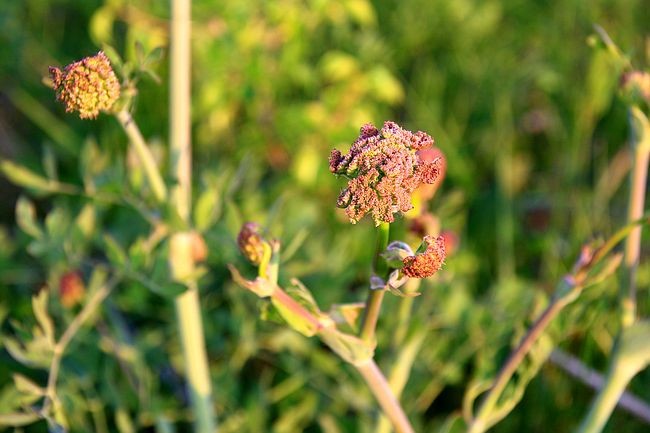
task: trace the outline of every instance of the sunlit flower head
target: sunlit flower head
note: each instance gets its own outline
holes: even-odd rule
[[[403,258],[403,264],[402,271],[406,276],[414,278],[426,278],[435,274],[442,266],[446,257],[445,240],[442,236],[435,237],[431,236],[425,236],[423,240],[423,245],[419,248],[424,250],[413,255]]]
[[[54,85],[57,99],[65,106],[66,112],[78,111],[81,119],[92,119],[97,117],[100,111],[109,111],[120,96],[120,85],[107,56],[101,51],[94,56],[84,58],[67,66],[62,70],[55,67],[49,67],[49,73]]]
[[[337,206],[345,209],[346,214],[353,224],[359,221],[366,213],[370,212],[376,225],[385,222],[394,222],[394,213],[407,211],[412,208],[411,195],[421,183],[432,184],[437,180],[441,171],[441,157],[431,161],[424,161],[416,154],[419,150],[428,148],[433,145],[433,139],[427,134],[421,131],[413,133],[402,128],[394,122],[387,121],[381,130],[368,123],[361,128],[359,137],[353,144],[349,152],[345,155],[336,149],[331,152],[329,160],[330,171],[337,175],[342,175],[349,179],[348,185],[341,193],[337,201]]]

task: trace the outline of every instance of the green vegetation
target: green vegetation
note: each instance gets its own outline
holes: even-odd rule
[[[650,251],[646,226],[640,237],[638,266],[633,239],[647,220],[647,181],[639,173],[650,149],[649,93],[621,77],[632,70],[650,71],[650,9],[645,1],[313,0],[192,1],[191,76],[192,198],[189,210],[177,193],[185,173],[170,148],[169,126],[182,117],[182,102],[170,90],[170,5],[166,2],[21,0],[0,2],[0,351],[0,430],[22,432],[181,432],[208,425],[213,409],[221,432],[263,432],[386,433],[392,430],[370,388],[374,368],[354,363],[372,356],[391,384],[415,432],[480,432],[494,423],[493,432],[598,431],[629,433],[646,430],[650,421],[649,329]],[[392,119],[408,130],[429,132],[446,158],[445,177],[432,199],[415,202],[418,209],[429,210],[428,234],[446,233],[450,241],[444,268],[434,276],[392,291],[418,297],[384,295],[376,330],[365,330],[361,339],[319,328],[320,310],[348,318],[360,310],[335,306],[366,301],[371,268],[386,273],[372,217],[353,225],[335,203],[346,182],[330,173],[327,159],[334,147],[346,153],[365,123],[381,124]],[[83,120],[57,102],[48,70],[105,51],[122,85],[115,113],[101,113],[96,120]],[[205,386],[184,360],[196,359],[196,317],[184,296],[197,290],[213,396],[197,406],[196,385]],[[238,232],[246,221],[257,222],[263,233],[258,275],[287,289],[243,288],[256,273],[237,247]],[[416,249],[423,237],[413,234],[412,219],[398,215],[390,227],[390,240],[403,240]],[[585,367],[602,374],[601,397],[574,374]],[[641,400],[643,413],[632,414],[614,404],[622,391]],[[531,344],[518,352],[524,356],[508,364],[509,355],[528,334]],[[486,395],[497,376],[504,381]]]

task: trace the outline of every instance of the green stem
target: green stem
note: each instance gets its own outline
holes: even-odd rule
[[[360,334],[361,339],[370,344],[374,344],[375,336],[375,331],[384,295],[384,289],[371,289],[370,287],[367,300]],[[372,274],[380,277],[385,280],[387,271],[387,266],[384,259],[380,255],[385,251],[388,244],[390,229],[390,223],[382,223],[378,228],[376,246],[373,261],[373,265]]]
[[[354,365],[362,376],[383,410],[383,413],[389,418],[397,433],[414,433],[414,430],[384,376],[374,361],[372,359],[362,364]]]
[[[141,163],[148,181],[156,199],[160,203],[164,203],[167,196],[167,189],[152,153],[141,133],[137,125],[129,112],[125,110],[121,110],[115,114],[116,117],[129,139]]]
[[[500,419],[490,419],[504,390],[518,367],[524,358],[551,322],[568,303],[563,299],[567,298],[562,298],[554,301],[547,307],[503,365],[487,395],[482,402],[476,415],[469,426],[468,433],[480,433],[486,431]]]
[[[216,423],[212,399],[212,390],[202,322],[198,288],[194,275],[194,262],[192,254],[192,235],[186,232],[176,232],[170,240],[169,262],[174,280],[187,284],[188,290],[174,299],[185,365],[185,370],[195,421],[194,432],[199,433],[215,433]],[[171,174],[176,183],[172,192],[171,203],[186,226],[190,225],[191,197],[191,144],[190,121],[190,66],[191,0],[172,0],[170,67],[170,150]]]
[[[630,176],[630,186],[628,206],[628,223],[640,218],[643,214],[645,203],[646,185],[650,152],[650,131],[645,130],[647,126],[647,119],[644,123],[645,116],[635,107],[631,107],[630,116],[632,120],[632,138],[633,158]],[[634,228],[626,239],[624,263],[626,272],[623,277],[622,316],[622,324],[626,327],[634,323],[636,315],[636,273],[639,262],[642,228],[639,226]]]
[[[93,314],[110,293],[117,282],[117,278],[111,281],[106,283],[94,292],[82,309],[65,330],[61,337],[56,343],[53,350],[53,356],[50,365],[47,384],[45,393],[46,397],[43,407],[43,413],[47,414],[52,403],[57,404],[58,400],[56,393],[56,386],[62,359],[67,347],[80,329]]]
[[[611,365],[604,385],[591,407],[589,412],[577,431],[579,433],[598,433],[602,431],[618,402],[626,387],[636,372],[637,371],[624,368],[623,369],[618,357],[614,354],[615,358]]]

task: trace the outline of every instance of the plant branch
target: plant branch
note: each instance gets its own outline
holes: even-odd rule
[[[53,356],[50,365],[47,384],[45,392],[45,399],[42,411],[45,415],[49,410],[51,404],[59,401],[56,395],[56,386],[60,369],[61,362],[66,349],[79,330],[92,315],[110,293],[113,287],[117,284],[118,278],[114,277],[112,280],[104,284],[93,293],[83,308],[68,326],[53,348]]]
[[[366,362],[354,366],[364,379],[380,405],[384,413],[391,421],[397,433],[414,433],[414,430],[384,376],[373,359],[371,359]]]
[[[143,167],[144,171],[157,202],[164,203],[167,196],[167,190],[160,172],[152,153],[130,113],[124,109],[115,114],[116,117],[129,139]]]

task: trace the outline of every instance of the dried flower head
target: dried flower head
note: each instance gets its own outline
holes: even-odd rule
[[[120,94],[120,85],[107,56],[101,51],[94,56],[84,58],[67,66],[62,70],[55,67],[50,67],[49,72],[54,85],[57,99],[64,104],[67,112],[78,111],[80,118],[96,118],[100,111],[110,111]]]
[[[241,228],[237,238],[237,242],[241,252],[252,264],[259,265],[262,261],[265,251],[265,241],[259,233],[260,228],[258,224],[251,222],[247,222]]]
[[[85,285],[78,271],[69,271],[61,276],[59,282],[59,291],[60,301],[63,306],[67,308],[71,308],[82,300],[85,294]]]
[[[444,238],[441,235],[435,238],[431,236],[425,236],[420,250],[424,247],[424,251],[403,259],[403,264],[402,271],[406,276],[414,278],[426,278],[432,276],[442,267],[446,255]]]
[[[412,208],[411,194],[422,183],[433,184],[441,173],[441,158],[425,162],[418,157],[417,151],[433,146],[433,139],[427,134],[421,131],[414,133],[403,129],[394,122],[387,121],[380,131],[371,124],[366,124],[361,128],[359,137],[353,144],[349,152],[344,155],[336,149],[331,152],[329,160],[330,171],[337,175],[343,175],[349,179],[348,185],[341,193],[337,201],[337,206],[345,209],[346,214],[353,224],[359,221],[366,213],[371,212],[376,225],[385,222],[394,222],[394,213],[407,211]]]

